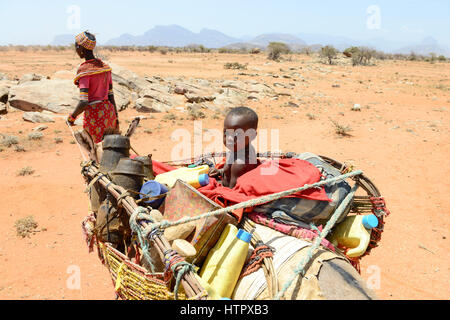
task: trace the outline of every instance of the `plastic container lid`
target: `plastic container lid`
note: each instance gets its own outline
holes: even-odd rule
[[[207,185],[211,182],[210,181],[208,174],[203,174],[199,175],[199,182],[202,187]]]
[[[148,180],[142,187],[140,191],[141,195],[140,196],[141,199],[145,197],[144,195],[151,196],[157,196],[168,192],[168,190],[163,184],[157,183],[159,182],[152,180]],[[151,206],[155,209],[159,208],[164,200],[164,197],[162,198],[150,201],[145,201],[144,203]]]
[[[367,215],[363,217],[362,222],[365,228],[368,229],[376,228],[378,225],[378,219],[375,215],[371,214],[372,215]]]
[[[248,243],[250,243],[252,236],[251,234],[241,229],[239,229],[239,230],[236,237],[239,239]]]

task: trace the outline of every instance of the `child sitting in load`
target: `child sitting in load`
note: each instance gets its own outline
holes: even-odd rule
[[[251,109],[246,107],[238,107],[232,109],[227,115],[224,121],[223,138],[223,143],[230,152],[227,153],[226,162],[222,169],[212,168],[208,174],[212,177],[222,176],[222,185],[231,189],[235,187],[238,178],[248,172],[256,168],[258,164],[255,148],[250,144],[257,137],[258,118],[257,114]]]

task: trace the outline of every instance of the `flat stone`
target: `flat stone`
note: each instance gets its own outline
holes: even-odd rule
[[[157,113],[166,112],[170,110],[170,107],[166,105],[154,100],[150,98],[140,98],[136,100],[136,111],[144,113]]]
[[[56,113],[62,113],[67,114],[73,112],[79,101],[79,93],[78,88],[74,85],[72,80],[52,80],[44,79],[40,81],[30,81],[14,86],[10,88],[8,100],[11,107],[22,110],[22,111],[31,112],[47,110]]]
[[[19,85],[20,84],[30,81],[39,81],[45,78],[45,76],[37,74],[32,73],[30,74],[26,74],[21,77],[19,81]]]
[[[32,130],[36,132],[44,131],[44,130],[48,129],[48,126],[46,125],[41,125],[39,126],[32,129]]]
[[[55,122],[53,118],[53,117],[44,114],[39,112],[25,112],[22,117],[23,117],[24,120],[27,121],[34,123],[51,123]]]

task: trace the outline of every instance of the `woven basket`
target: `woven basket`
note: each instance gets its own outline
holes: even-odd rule
[[[174,294],[170,289],[173,277],[171,273],[150,273],[144,268],[132,262],[130,259],[107,243],[99,243],[98,244],[102,260],[110,273],[118,298],[125,300],[175,300]],[[201,295],[191,298],[187,298],[185,294],[181,291],[178,295],[178,300],[197,300]],[[206,296],[205,292],[201,296]]]

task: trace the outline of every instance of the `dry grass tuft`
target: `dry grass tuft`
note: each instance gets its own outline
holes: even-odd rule
[[[35,171],[35,170],[28,166],[29,167],[25,167],[20,170],[17,175],[19,176],[23,176],[32,175]]]
[[[30,234],[37,232],[35,230],[38,226],[38,225],[35,221],[33,216],[29,215],[31,216],[25,217],[27,218],[20,219],[15,222],[15,226],[17,235],[23,238],[28,237],[30,237]]]

